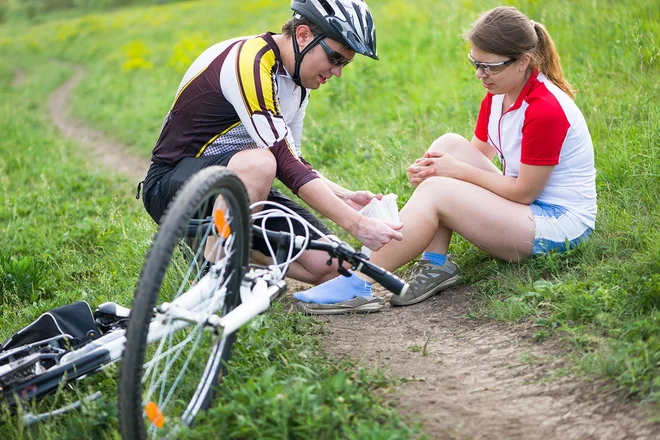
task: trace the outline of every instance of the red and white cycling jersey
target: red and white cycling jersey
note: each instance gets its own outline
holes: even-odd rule
[[[241,37],[219,43],[207,49],[193,63],[184,76],[178,90],[173,104],[164,121],[159,138],[152,154],[152,162],[174,165],[184,158],[222,154],[231,151],[259,148],[270,148],[277,160],[277,177],[295,193],[304,184],[319,177],[309,164],[301,157],[300,145],[304,116],[309,97],[307,89],[297,86],[282,64],[279,49],[270,32],[257,36]]]
[[[502,111],[504,95],[495,95],[488,93],[482,102],[475,132],[477,138],[488,143],[498,151],[505,175],[515,177],[519,175],[520,164],[555,167],[547,184],[537,200],[543,203],[565,207],[573,213],[590,228],[594,228],[597,207],[596,202],[594,155],[592,140],[582,113],[571,98],[543,75],[534,71],[514,104],[506,111]]]

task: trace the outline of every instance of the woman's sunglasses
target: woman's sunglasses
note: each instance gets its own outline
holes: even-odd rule
[[[509,65],[516,61],[518,58],[511,58],[508,60],[496,63],[486,63],[478,62],[472,57],[471,53],[468,53],[468,59],[476,71],[480,68],[487,74],[499,73],[503,70]]]

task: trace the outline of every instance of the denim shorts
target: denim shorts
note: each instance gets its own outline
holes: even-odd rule
[[[561,252],[574,248],[577,244],[589,238],[593,231],[590,227],[586,225],[565,207],[558,205],[554,205],[536,201],[530,206],[535,220],[535,235],[533,252],[534,256],[541,255],[553,250]]]

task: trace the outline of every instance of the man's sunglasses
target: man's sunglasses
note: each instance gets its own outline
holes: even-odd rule
[[[324,50],[330,63],[336,66],[341,67],[345,66],[353,60],[346,58],[342,55],[332,49],[321,39],[319,43]]]
[[[480,68],[487,74],[498,73],[505,69],[509,65],[516,61],[518,58],[511,58],[508,60],[496,63],[484,63],[478,62],[472,57],[471,53],[468,53],[468,58],[476,71]]]

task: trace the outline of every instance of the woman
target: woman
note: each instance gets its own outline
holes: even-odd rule
[[[483,13],[465,36],[471,47],[468,57],[487,93],[482,102],[475,131],[471,141],[455,134],[445,134],[434,142],[424,156],[408,168],[408,178],[417,188],[401,212],[403,241],[390,243],[370,257],[373,262],[389,270],[398,268],[424,251],[410,282],[411,288],[405,296],[393,296],[390,304],[398,306],[415,304],[456,283],[460,277],[460,269],[446,257],[452,233],[456,232],[481,249],[493,256],[509,262],[516,262],[554,250],[563,251],[588,238],[595,226],[596,200],[594,158],[592,142],[584,117],[573,101],[574,90],[564,77],[553,41],[544,26],[531,20],[513,7],[499,7]],[[371,296],[371,280],[359,276],[339,277],[312,289],[295,295],[304,311],[311,313],[339,313],[343,311],[371,311],[383,306]],[[502,172],[491,162],[497,153],[502,165]]]

